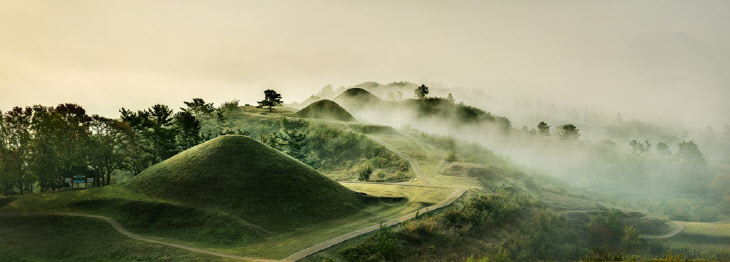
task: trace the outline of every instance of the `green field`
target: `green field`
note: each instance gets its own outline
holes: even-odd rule
[[[669,246],[675,248],[687,248],[685,247],[707,250],[723,250],[726,252],[730,252],[730,222],[717,222],[713,223],[709,222],[682,222],[686,227],[686,229],[676,236],[662,240]]]

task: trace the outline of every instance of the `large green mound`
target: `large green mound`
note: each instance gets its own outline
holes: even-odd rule
[[[269,230],[289,230],[310,223],[344,216],[355,212],[364,205],[363,200],[354,192],[329,179],[308,166],[276,150],[247,137],[227,135],[212,140],[187,150],[145,170],[124,186],[131,189],[152,196],[181,202],[190,205],[223,210],[248,222]]]
[[[356,106],[360,107],[369,104],[377,103],[382,102],[382,100],[368,91],[362,88],[350,88],[341,94],[337,96],[334,100],[343,105],[352,106]]]
[[[330,119],[344,121],[354,121],[355,119],[350,113],[335,102],[330,100],[324,99],[325,100],[320,100],[309,105],[296,113],[295,115],[300,117],[309,118]]]

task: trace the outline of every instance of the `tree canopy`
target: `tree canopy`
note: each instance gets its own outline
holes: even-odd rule
[[[427,86],[423,85],[422,85],[418,87],[414,90],[414,92],[415,96],[419,99],[424,99],[429,92],[429,88]]]
[[[270,89],[268,89],[264,91],[265,98],[261,101],[258,101],[259,107],[258,105],[259,108],[268,106],[270,111],[272,111],[272,107],[283,103],[281,95],[275,91]]]

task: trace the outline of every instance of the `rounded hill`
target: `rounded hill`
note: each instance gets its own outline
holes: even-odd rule
[[[145,170],[124,185],[135,191],[156,197],[180,202],[184,204],[221,210],[268,230],[289,230],[305,224],[343,216],[353,213],[362,207],[365,202],[356,193],[329,179],[310,167],[288,156],[253,139],[243,136],[225,135],[189,149]]]
[[[325,100],[320,100],[309,105],[296,113],[295,115],[300,117],[309,118],[330,119],[334,120],[347,121],[354,121],[355,119],[350,113],[335,102],[330,100],[324,99]]]
[[[370,102],[378,102],[383,100],[374,95],[370,92],[362,88],[350,88],[345,91],[336,97],[334,101],[347,101]]]

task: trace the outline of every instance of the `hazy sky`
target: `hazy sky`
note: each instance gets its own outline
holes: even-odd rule
[[[351,85],[370,80],[384,83],[403,80],[441,83],[448,87],[486,88],[496,96],[537,98],[542,100],[652,115],[675,115],[693,124],[730,122],[730,1],[299,1],[62,1],[0,0],[0,111],[15,105],[79,103],[91,112],[114,116],[120,107],[142,108],[155,103],[165,103],[176,107],[192,97],[202,97],[217,103],[234,99],[253,103],[267,87],[280,90],[287,102],[303,99],[325,85]]]

